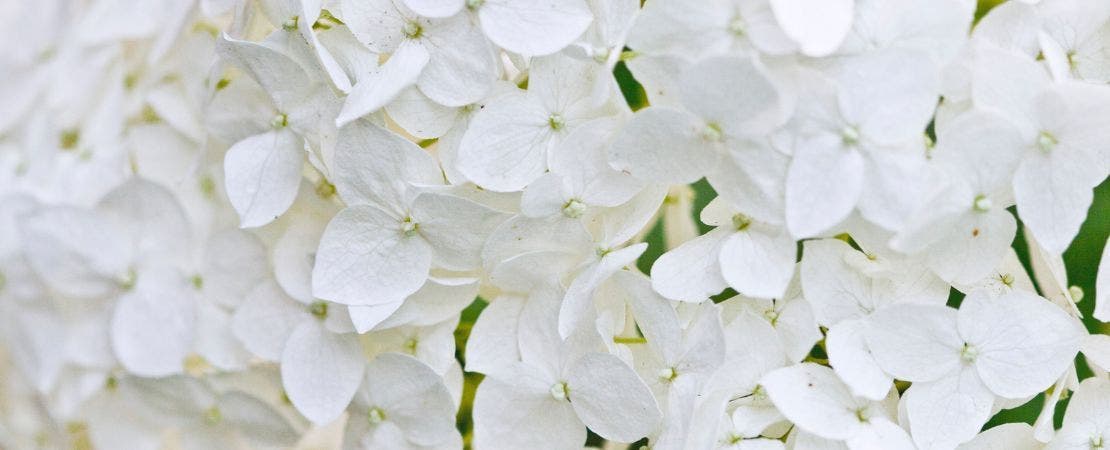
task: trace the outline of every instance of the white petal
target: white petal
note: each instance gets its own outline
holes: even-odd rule
[[[581,0],[488,0],[479,8],[478,13],[484,31],[491,41],[509,51],[528,56],[539,56],[554,53],[569,45],[587,29],[592,20],[592,15],[585,1]]]
[[[949,449],[974,437],[990,417],[994,397],[971,368],[963,368],[947,377],[931,382],[914,383],[905,393],[904,397],[911,433],[919,448],[924,450]]]
[[[438,138],[447,133],[460,117],[460,109],[440,105],[432,100],[415,88],[410,88],[403,91],[390,103],[384,107],[391,118],[406,131],[417,138],[425,139]]]
[[[939,82],[935,62],[924,52],[908,51],[901,49],[873,52],[848,61],[837,75],[837,80],[842,90],[839,96],[839,103],[844,116],[858,127],[861,135],[878,144],[894,145],[913,139],[921,139],[922,130],[927,126],[933,115],[939,96]]]
[[[571,404],[581,420],[592,430],[604,438],[621,442],[632,442],[652,432],[663,417],[647,385],[637,375],[634,370],[615,356],[608,354],[592,353],[583,356],[573,363],[568,370],[567,383]]]
[[[645,276],[638,274],[621,272],[613,277],[629,295],[630,303],[637,326],[647,340],[647,344],[659,354],[665,362],[671,362],[677,360],[680,356],[683,333],[679,317],[669,301],[652,291],[649,281]]]
[[[590,266],[578,274],[565,293],[559,313],[559,334],[565,339],[580,326],[582,321],[595,315],[594,306],[594,295],[597,289],[608,279],[623,268],[633,264],[648,247],[645,242],[607,253],[597,263]]]
[[[212,303],[202,302],[197,305],[197,322],[195,352],[214,367],[227,371],[234,371],[243,370],[247,368],[251,356],[242,343],[233,335],[231,327],[231,317],[229,313]]]
[[[423,40],[431,56],[418,81],[419,89],[431,99],[445,106],[463,106],[477,102],[482,99],[490,92],[497,77],[497,63],[492,46],[468,15],[460,15],[437,22],[424,31],[426,34]]]
[[[440,278],[430,277],[426,283],[416,292],[404,300],[402,306],[387,319],[380,324],[378,328],[383,329],[402,325],[431,326],[450,319],[473,302],[478,293],[479,283],[477,278]]]
[[[797,147],[787,175],[786,194],[786,218],[791,234],[798,238],[811,237],[822,233],[846,218],[856,205],[863,187],[864,165],[862,156],[855,149],[843,147],[838,138],[830,135],[805,141]]]
[[[348,204],[367,203],[377,204],[382,209],[399,215],[408,213],[404,209],[411,199],[410,184],[423,185],[435,185],[443,183],[442,173],[433,157],[415,144],[396,134],[371,123],[360,121],[341,128],[337,138],[335,160],[336,164],[334,182],[340,195]]]
[[[1016,232],[1017,225],[1012,215],[1006,210],[994,210],[983,213],[971,212],[963,215],[958,222],[949,228],[949,236],[930,247],[929,251],[926,255],[928,265],[940,278],[958,283],[970,284],[989,276],[1006,255]]]
[[[1041,450],[1044,446],[1034,439],[1032,427],[1026,423],[1008,423],[996,426],[984,431],[971,440],[958,446],[957,450]]]
[[[961,365],[960,352],[964,343],[956,330],[957,312],[945,306],[906,304],[899,304],[877,311],[871,315],[864,333],[864,337],[875,359],[884,370],[898,379],[915,382],[928,382],[954,373]]]
[[[431,264],[432,250],[424,240],[416,236],[406,236],[402,230],[401,222],[371,205],[348,207],[333,218],[322,236],[313,273],[313,292],[316,297],[349,305],[373,305],[398,301],[417,291],[427,278]]]
[[[228,59],[249,74],[271,97],[278,108],[284,110],[292,107],[302,101],[307,89],[311,84],[307,74],[291,57],[260,43],[232,39],[225,33],[220,36],[216,48],[221,57]]]
[[[195,300],[184,278],[172,270],[158,270],[141,272],[140,282],[131,293],[122,296],[115,308],[111,322],[111,339],[112,347],[121,364],[131,373],[146,377],[160,377],[180,372],[193,341],[196,317]]]
[[[517,296],[502,295],[496,298],[482,311],[472,329],[466,347],[465,359],[467,372],[489,373],[494,370],[508,366],[520,358],[517,340],[517,329],[521,312],[524,306],[524,299]]]
[[[806,299],[813,306],[815,315],[819,323],[827,327],[832,327],[844,320],[862,317],[875,307],[870,298],[870,280],[861,273],[846,264],[845,257],[855,251],[846,243],[837,239],[806,240],[803,245],[803,255],[800,267],[801,280]]]
[[[328,331],[317,321],[313,320],[302,324],[291,334],[282,354],[280,367],[283,387],[290,400],[299,412],[315,424],[322,425],[330,422],[339,416],[347,407],[359,386],[365,369],[365,362],[357,337],[352,334],[335,334]]]
[[[295,199],[300,183],[304,157],[303,141],[287,128],[248,137],[232,146],[225,155],[225,181],[228,198],[239,214],[241,227],[248,228],[262,226],[274,220],[288,209]]]
[[[427,365],[411,356],[394,353],[385,353],[377,357],[367,365],[365,378],[368,385],[370,406],[381,408],[387,420],[397,423],[411,442],[418,445],[435,445],[448,440],[455,431],[454,403],[442,378]]]
[[[706,125],[697,118],[685,112],[664,107],[650,107],[636,113],[632,118],[618,133],[608,150],[609,161],[612,167],[639,179],[652,182],[690,183],[711,172],[720,156],[711,144],[702,139],[698,134]]]
[[[428,63],[430,56],[426,48],[413,41],[404,41],[379,70],[361,77],[352,88],[335,121],[336,125],[341,127],[361,117],[380,109],[391,101],[403,90],[415,84]]]
[[[546,157],[552,130],[549,124],[549,115],[526,94],[518,92],[501,97],[487,104],[471,121],[458,149],[458,168],[465,176],[484,188],[500,192],[519,190],[540,176],[546,169]]]
[[[246,295],[268,276],[267,251],[262,242],[252,234],[240,230],[228,229],[210,236],[206,244],[205,265],[201,272],[202,288],[205,296],[221,305],[233,308],[241,303]]]
[[[817,0],[771,0],[770,3],[775,16],[786,35],[799,44],[803,53],[809,56],[824,56],[836,51],[852,27],[854,4],[852,0],[821,1]]]
[[[1007,398],[1021,398],[1040,392],[1055,382],[1072,363],[1085,332],[1080,323],[1055,305],[1034,294],[1018,290],[993,299],[980,290],[965,297],[959,312],[959,332],[967,343],[976,347],[979,353],[974,365],[984,384],[997,395]]]
[[[550,381],[541,379],[521,370],[520,375],[504,380],[488,377],[483,380],[476,391],[473,410],[474,430],[474,447],[486,450],[514,450],[530,448],[575,449],[582,447],[586,439],[586,429],[569,403],[564,400],[556,400],[550,393]]]
[[[403,0],[405,5],[414,12],[422,16],[434,18],[447,17],[451,16],[461,10],[465,3],[465,0]]]
[[[259,399],[239,391],[230,391],[220,397],[215,407],[219,410],[222,420],[232,427],[249,442],[261,446],[286,447],[292,446],[297,440],[299,436],[292,425],[273,407]]]
[[[734,57],[718,57],[704,60],[685,72],[681,82],[681,93],[684,106],[706,123],[717,125],[728,136],[756,136],[768,133],[786,119],[781,109],[781,99],[777,88],[768,75],[749,59]]]
[[[472,201],[456,196],[426,192],[417,196],[412,205],[412,219],[417,225],[419,234],[429,243],[433,252],[433,261],[436,266],[451,270],[469,270],[481,266],[481,250],[491,232],[501,223],[507,219],[508,215]]]
[[[278,361],[289,337],[298,326],[312,317],[304,306],[288,296],[275,283],[267,281],[261,284],[248,295],[232,317],[232,331],[248,350],[260,357],[272,361]]]
[[[831,439],[847,439],[860,432],[864,423],[857,417],[857,409],[866,406],[866,402],[861,402],[854,399],[848,389],[835,375],[831,369],[812,363],[803,363],[797,365],[781,368],[766,374],[761,382],[771,400],[783,415],[802,429],[819,436]]]
[[[887,449],[894,450],[916,450],[917,448],[907,432],[896,424],[884,417],[871,418],[869,424],[863,431],[847,441],[848,447],[853,450]]]
[[[830,364],[836,373],[855,395],[877,401],[883,399],[890,391],[893,379],[882,370],[871,353],[864,338],[866,323],[858,319],[841,321],[829,330],[826,336],[826,348]]]
[[[732,234],[728,226],[717,228],[682,245],[662,255],[654,264],[651,271],[653,288],[663,296],[673,300],[701,302],[723,290],[727,285],[721,273],[718,257],[722,248]]]
[[[112,227],[111,223],[91,212],[69,207],[59,207],[40,210],[24,216],[19,224],[27,262],[42,279],[61,294],[77,297],[100,297],[108,294],[117,288],[117,278],[127,274],[131,256],[125,234]]]
[[[719,252],[720,271],[729,285],[744,295],[760,298],[778,298],[783,295],[794,273],[796,249],[795,241],[787,235],[784,230],[755,230],[756,225],[751,225],[748,229],[735,232],[723,244]]]
[[[392,302],[374,305],[348,306],[347,308],[354,330],[361,335],[377,327],[380,323],[388,318],[404,304],[404,300],[397,300]]]

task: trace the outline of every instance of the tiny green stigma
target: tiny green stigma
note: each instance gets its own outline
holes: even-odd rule
[[[67,129],[60,134],[59,145],[62,149],[69,150],[75,149],[79,143],[80,133],[78,129]]]
[[[136,271],[132,267],[122,277],[117,280],[118,285],[123,291],[128,291],[134,288],[136,284],[137,280],[137,275]]]
[[[200,177],[198,181],[200,191],[204,196],[209,198],[213,198],[215,194],[216,188],[215,180],[211,176],[206,174]]]
[[[701,137],[706,141],[711,142],[719,142],[723,140],[724,135],[722,130],[719,124],[715,123],[707,123],[700,133]]]
[[[416,39],[422,37],[423,29],[420,24],[414,21],[409,21],[405,23],[402,29],[402,33],[407,37],[411,39]]]
[[[218,407],[214,406],[207,409],[204,413],[204,419],[206,423],[210,425],[214,425],[219,424],[222,420],[222,414]]]
[[[294,31],[298,28],[299,16],[293,16],[282,23],[282,29],[288,32]]]
[[[780,317],[780,313],[772,308],[764,311],[763,315],[769,322],[773,327],[777,325],[777,321]]]
[[[406,352],[410,354],[415,355],[418,345],[418,340],[415,338],[410,338],[404,342],[403,347]]]
[[[577,218],[582,216],[586,212],[587,206],[577,199],[571,199],[563,205],[562,210],[563,215],[569,218]]]
[[[569,400],[569,389],[566,382],[557,382],[550,387],[549,392],[552,397],[557,400]]]
[[[385,413],[379,407],[373,407],[368,410],[367,417],[369,423],[374,424],[379,424],[385,421],[386,417]]]
[[[215,89],[218,91],[223,89],[227,87],[231,82],[231,80],[227,78],[222,78],[216,82]]]
[[[563,129],[565,125],[565,119],[561,115],[557,113],[552,113],[549,117],[548,123],[550,128],[557,131]]]
[[[768,397],[765,388],[761,385],[756,385],[751,394],[753,401],[757,401],[759,402],[766,401]]]
[[[466,0],[466,7],[469,9],[473,10],[478,8],[483,5],[485,0]]]
[[[288,118],[286,114],[281,113],[276,115],[270,122],[271,127],[278,129],[288,126]]]
[[[1047,153],[1052,151],[1058,143],[1058,141],[1053,134],[1046,131],[1041,131],[1038,136],[1037,141],[1038,148],[1043,152]]]
[[[660,370],[657,374],[659,379],[664,382],[670,382],[676,379],[678,375],[677,370],[673,367],[668,367]]]
[[[406,217],[402,222],[401,226],[401,230],[402,234],[406,237],[413,237],[418,233],[419,225],[413,221],[411,217]]]
[[[328,314],[328,304],[323,301],[315,301],[309,306],[309,311],[312,315],[321,320],[326,318]]]
[[[963,361],[967,363],[973,363],[978,358],[979,352],[977,348],[967,343],[966,342],[960,352],[960,356]]]
[[[866,407],[861,407],[856,409],[855,413],[857,418],[860,422],[865,423],[869,422],[869,413]]]
[[[204,288],[204,282],[203,277],[199,274],[194,274],[190,279],[191,283],[195,289],[200,290]]]
[[[743,19],[739,17],[736,17],[729,23],[728,28],[729,32],[730,32],[736,36],[743,36],[746,32],[746,25]]]
[[[732,222],[734,227],[736,231],[742,231],[749,227],[752,222],[752,220],[747,216],[739,213],[732,216]]]
[[[841,131],[841,135],[842,141],[845,146],[854,146],[859,143],[861,136],[859,131],[857,127],[853,126],[845,126]]]
[[[990,198],[985,195],[981,194],[975,197],[973,204],[973,210],[980,212],[985,212],[989,211],[993,207],[993,203]]]
[[[1014,275],[1010,273],[1000,274],[1000,280],[1004,285],[1008,286],[1012,286],[1015,280]]]
[[[336,193],[336,189],[335,185],[331,183],[327,180],[322,178],[317,184],[315,190],[316,194],[320,197],[326,199],[332,197]]]

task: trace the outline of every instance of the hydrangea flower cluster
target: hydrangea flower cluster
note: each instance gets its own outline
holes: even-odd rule
[[[970,0],[49,0],[0,3],[0,356],[0,448],[149,449],[295,448],[300,449],[737,449],[1101,449],[1110,445],[1110,337],[1096,330],[1110,318],[1110,261],[1100,264],[1094,296],[1068,284],[1067,269],[1063,254],[1087,220],[1095,189],[1110,173],[1110,2],[1103,0],[1011,0],[989,10]],[[998,424],[1005,411],[1034,401],[1044,406],[1035,422]]]

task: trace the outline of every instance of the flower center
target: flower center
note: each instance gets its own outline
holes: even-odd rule
[[[566,382],[557,382],[551,386],[549,392],[552,397],[557,400],[569,400],[569,390]]]
[[[271,119],[270,124],[272,128],[279,129],[288,126],[288,118],[286,114],[281,113],[276,115]]]
[[[1004,285],[1008,286],[1012,286],[1013,283],[1015,279],[1013,274],[1010,273],[1000,274],[1000,280]]]
[[[657,374],[660,380],[665,382],[669,382],[674,380],[678,375],[677,370],[673,367],[669,367],[660,370]]]
[[[848,125],[844,127],[841,131],[841,135],[842,141],[845,146],[854,146],[858,144],[861,138],[860,133],[857,127]]]
[[[1058,140],[1050,133],[1046,131],[1041,131],[1038,136],[1037,140],[1037,144],[1040,150],[1046,153],[1051,152],[1058,143]]]
[[[993,207],[993,203],[990,198],[985,195],[981,194],[975,197],[973,204],[973,210],[980,212],[987,212]]]
[[[284,31],[290,32],[296,30],[298,26],[299,18],[298,16],[293,16],[282,23],[282,27]]]
[[[764,311],[764,317],[769,321],[772,326],[775,326],[779,317],[780,317],[780,313],[772,308]]]
[[[402,234],[406,237],[411,237],[417,234],[419,227],[419,225],[413,221],[411,217],[406,217],[401,224],[401,228]]]
[[[466,6],[467,8],[472,10],[476,9],[484,4],[484,0],[466,0]]]
[[[421,37],[423,29],[417,22],[413,21],[409,21],[404,24],[402,29],[402,33],[407,37],[411,39],[415,39]]]
[[[552,113],[549,117],[548,123],[551,129],[558,131],[565,127],[565,119],[561,115],[557,113]]]
[[[715,123],[708,123],[700,132],[702,138],[709,142],[720,142],[723,138],[723,133],[719,124]]]
[[[588,206],[577,199],[571,199],[565,203],[562,209],[562,214],[569,218],[576,218],[581,217],[585,212]]]
[[[410,354],[415,355],[417,348],[418,344],[418,340],[415,338],[409,338],[403,345],[403,347],[406,352]]]
[[[207,409],[204,413],[204,420],[206,424],[212,425],[216,425],[222,421],[222,414],[218,407],[214,406]]]
[[[743,36],[746,32],[746,25],[744,21],[741,17],[736,17],[729,23],[728,27],[728,31],[737,36]]]
[[[963,347],[960,352],[960,356],[963,361],[967,363],[973,363],[977,358],[979,354],[978,350],[975,346],[965,343]]]
[[[376,407],[371,407],[367,413],[367,417],[368,421],[372,424],[379,424],[385,420],[385,413],[380,408]]]
[[[734,227],[736,231],[740,231],[744,230],[749,227],[752,221],[748,216],[741,214],[737,213],[732,216],[732,222]]]
[[[328,304],[323,301],[316,301],[311,303],[309,307],[309,311],[312,315],[321,320],[326,318],[328,314]]]
[[[865,407],[860,407],[855,410],[856,417],[860,422],[865,423],[869,421],[870,415],[869,410]]]

